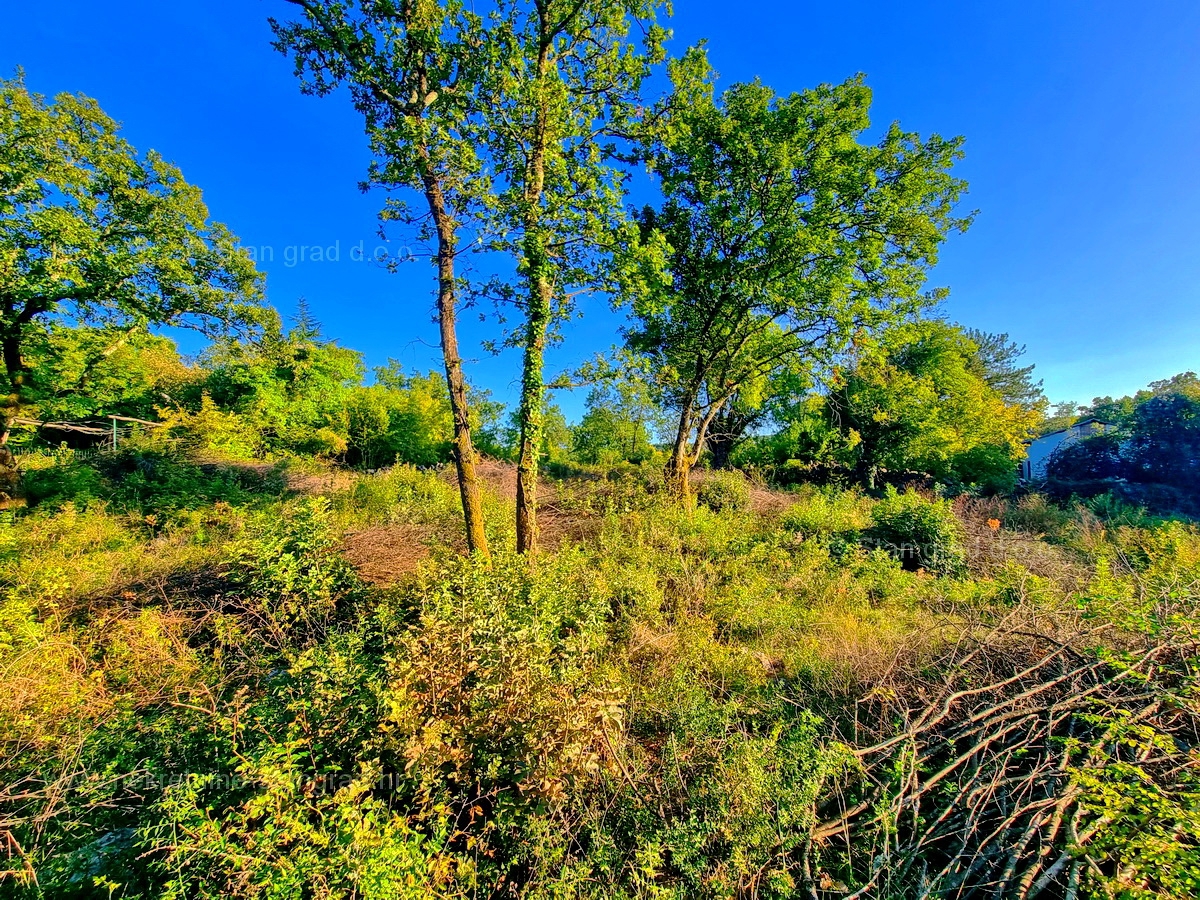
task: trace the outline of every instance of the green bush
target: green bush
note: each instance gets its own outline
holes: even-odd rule
[[[949,500],[927,498],[911,489],[899,494],[893,486],[888,486],[885,495],[872,510],[872,524],[866,533],[867,540],[894,555],[910,570],[921,569],[940,575],[960,575],[965,565],[965,553],[962,544],[962,533]]]
[[[782,516],[781,523],[785,528],[807,535],[827,535],[843,533],[857,534],[871,525],[871,500],[855,490],[820,489],[807,487],[797,492],[796,501]]]
[[[728,511],[746,511],[750,504],[750,486],[744,475],[736,471],[719,471],[706,474],[697,491],[697,501],[715,512]]]
[[[27,500],[32,505],[43,503],[53,506],[60,506],[71,501],[85,507],[88,500],[99,498],[105,494],[104,480],[94,467],[82,461],[70,461],[59,465],[25,471],[23,477],[23,486]]]
[[[52,508],[60,508],[68,502],[83,507],[92,499],[103,500],[112,507],[123,511],[153,513],[193,509],[219,501],[239,506],[261,496],[280,496],[287,488],[279,468],[233,464],[197,463],[178,452],[169,449],[132,447],[118,452],[99,454],[88,460],[67,459],[64,463],[28,471],[24,475],[25,490],[31,505],[43,504]]]
[[[261,612],[271,635],[283,647],[295,642],[305,643],[323,636],[337,613],[340,602],[347,599],[361,587],[350,564],[337,552],[338,536],[333,527],[330,506],[326,498],[305,498],[281,517],[278,510],[261,514],[251,522],[243,536],[231,544],[227,552],[230,579],[244,589],[249,606]]]

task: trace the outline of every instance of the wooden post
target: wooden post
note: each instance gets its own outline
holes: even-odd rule
[[[112,448],[115,452],[117,448],[118,442],[118,433],[117,416],[110,416],[112,423]]]

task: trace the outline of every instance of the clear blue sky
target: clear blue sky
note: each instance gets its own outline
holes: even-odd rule
[[[864,72],[875,93],[875,122],[898,120],[909,130],[965,135],[967,156],[958,171],[972,184],[965,206],[981,211],[973,229],[947,246],[932,283],[951,287],[946,314],[970,326],[1009,333],[1027,347],[1052,399],[1086,401],[1097,395],[1128,393],[1155,379],[1200,366],[1200,10],[1194,0],[977,2],[973,0],[820,2],[676,0],[676,50],[705,36],[723,84],[758,76],[782,93]],[[269,299],[287,315],[303,294],[331,337],[363,351],[372,366],[394,356],[412,368],[436,365],[436,332],[431,323],[432,270],[415,262],[394,275],[350,258],[353,246],[377,246],[374,217],[380,199],[357,191],[367,160],[360,122],[343,97],[320,100],[301,96],[286,60],[270,49],[266,16],[290,13],[282,0],[145,1],[9,3],[0,37],[0,72],[24,66],[30,87],[39,92],[79,91],[95,97],[139,150],[158,149],[203,190],[212,213],[252,247],[274,247],[274,262],[266,263]],[[618,321],[599,300],[588,302],[552,361],[561,369],[613,344]],[[507,401],[513,397],[518,360],[490,357],[477,345],[491,328],[467,319],[463,332],[473,378]],[[340,262],[298,262],[295,248],[340,246]]]

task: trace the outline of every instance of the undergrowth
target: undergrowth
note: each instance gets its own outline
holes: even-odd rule
[[[443,474],[403,468],[332,480],[315,495],[297,495],[276,470],[237,471],[133,453],[96,467],[77,462],[37,477],[41,501],[0,532],[0,759],[0,833],[8,860],[0,894],[17,897],[232,898],[586,897],[1005,896],[1187,897],[1200,891],[1200,811],[1192,673],[1200,586],[1200,532],[1188,523],[1147,519],[1126,508],[1058,507],[1037,497],[952,503],[910,492],[873,500],[859,492],[804,487],[779,500],[781,515],[754,512],[744,480],[711,479],[696,509],[680,509],[646,488],[644,472],[566,473],[553,490],[555,516],[589,524],[531,562],[511,552],[511,535],[496,528],[491,562],[435,552],[390,586],[366,585],[338,552],[348,530],[400,525],[442,536],[455,524],[457,491]]]

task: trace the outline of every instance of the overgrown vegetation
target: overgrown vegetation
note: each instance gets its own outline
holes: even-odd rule
[[[1200,587],[1200,531],[1191,525],[1081,507],[1059,512],[1037,500],[958,503],[891,491],[881,501],[838,488],[777,494],[729,477],[703,481],[700,507],[683,509],[639,474],[563,482],[557,507],[590,528],[528,566],[508,534],[493,534],[493,561],[434,551],[387,585],[366,584],[339,556],[343,533],[390,522],[453,523],[454,495],[440,475],[399,468],[387,477],[364,475],[303,496],[275,481],[170,459],[173,474],[132,489],[115,472],[162,457],[134,450],[97,468],[86,492],[70,477],[2,536],[3,828],[8,840],[6,891],[19,896],[89,897],[756,896],[1056,896],[1187,897],[1200,885],[1192,647]],[[225,498],[202,496],[208,483],[226,485]],[[184,477],[193,501],[177,502]]]
[[[180,173],[156,155],[139,156],[90,98],[32,95],[19,77],[0,83],[0,339],[6,380],[0,418],[0,897],[146,900],[394,900],[404,898],[1180,898],[1200,896],[1200,711],[1196,681],[1200,586],[1198,383],[1191,372],[1086,410],[1111,430],[1062,446],[1042,494],[1015,478],[1025,439],[1076,420],[1073,405],[1053,413],[1015,342],[942,320],[926,281],[945,237],[968,226],[954,169],[963,141],[890,128],[868,145],[870,93],[862,77],[782,97],[756,80],[718,92],[701,47],[669,60],[658,0],[392,3],[292,0],[298,19],[270,22],[305,91],[325,95],[344,85],[367,127],[371,185],[389,193],[380,217],[433,244],[442,372],[405,372],[394,360],[368,374],[363,355],[325,337],[303,301],[290,327],[261,302],[262,276]],[[523,350],[516,410],[467,380],[455,327],[463,294],[517,310],[514,330],[499,315],[493,345]],[[548,386],[543,357],[583,291],[605,293],[633,314],[621,349]],[[589,388],[583,419],[572,425],[546,392],[575,378]],[[631,213],[626,191],[639,163],[659,183],[661,206]],[[185,361],[161,329],[183,324],[211,334],[200,357]],[[489,252],[484,285],[458,258]],[[672,86],[663,98],[641,96],[660,67]]]

